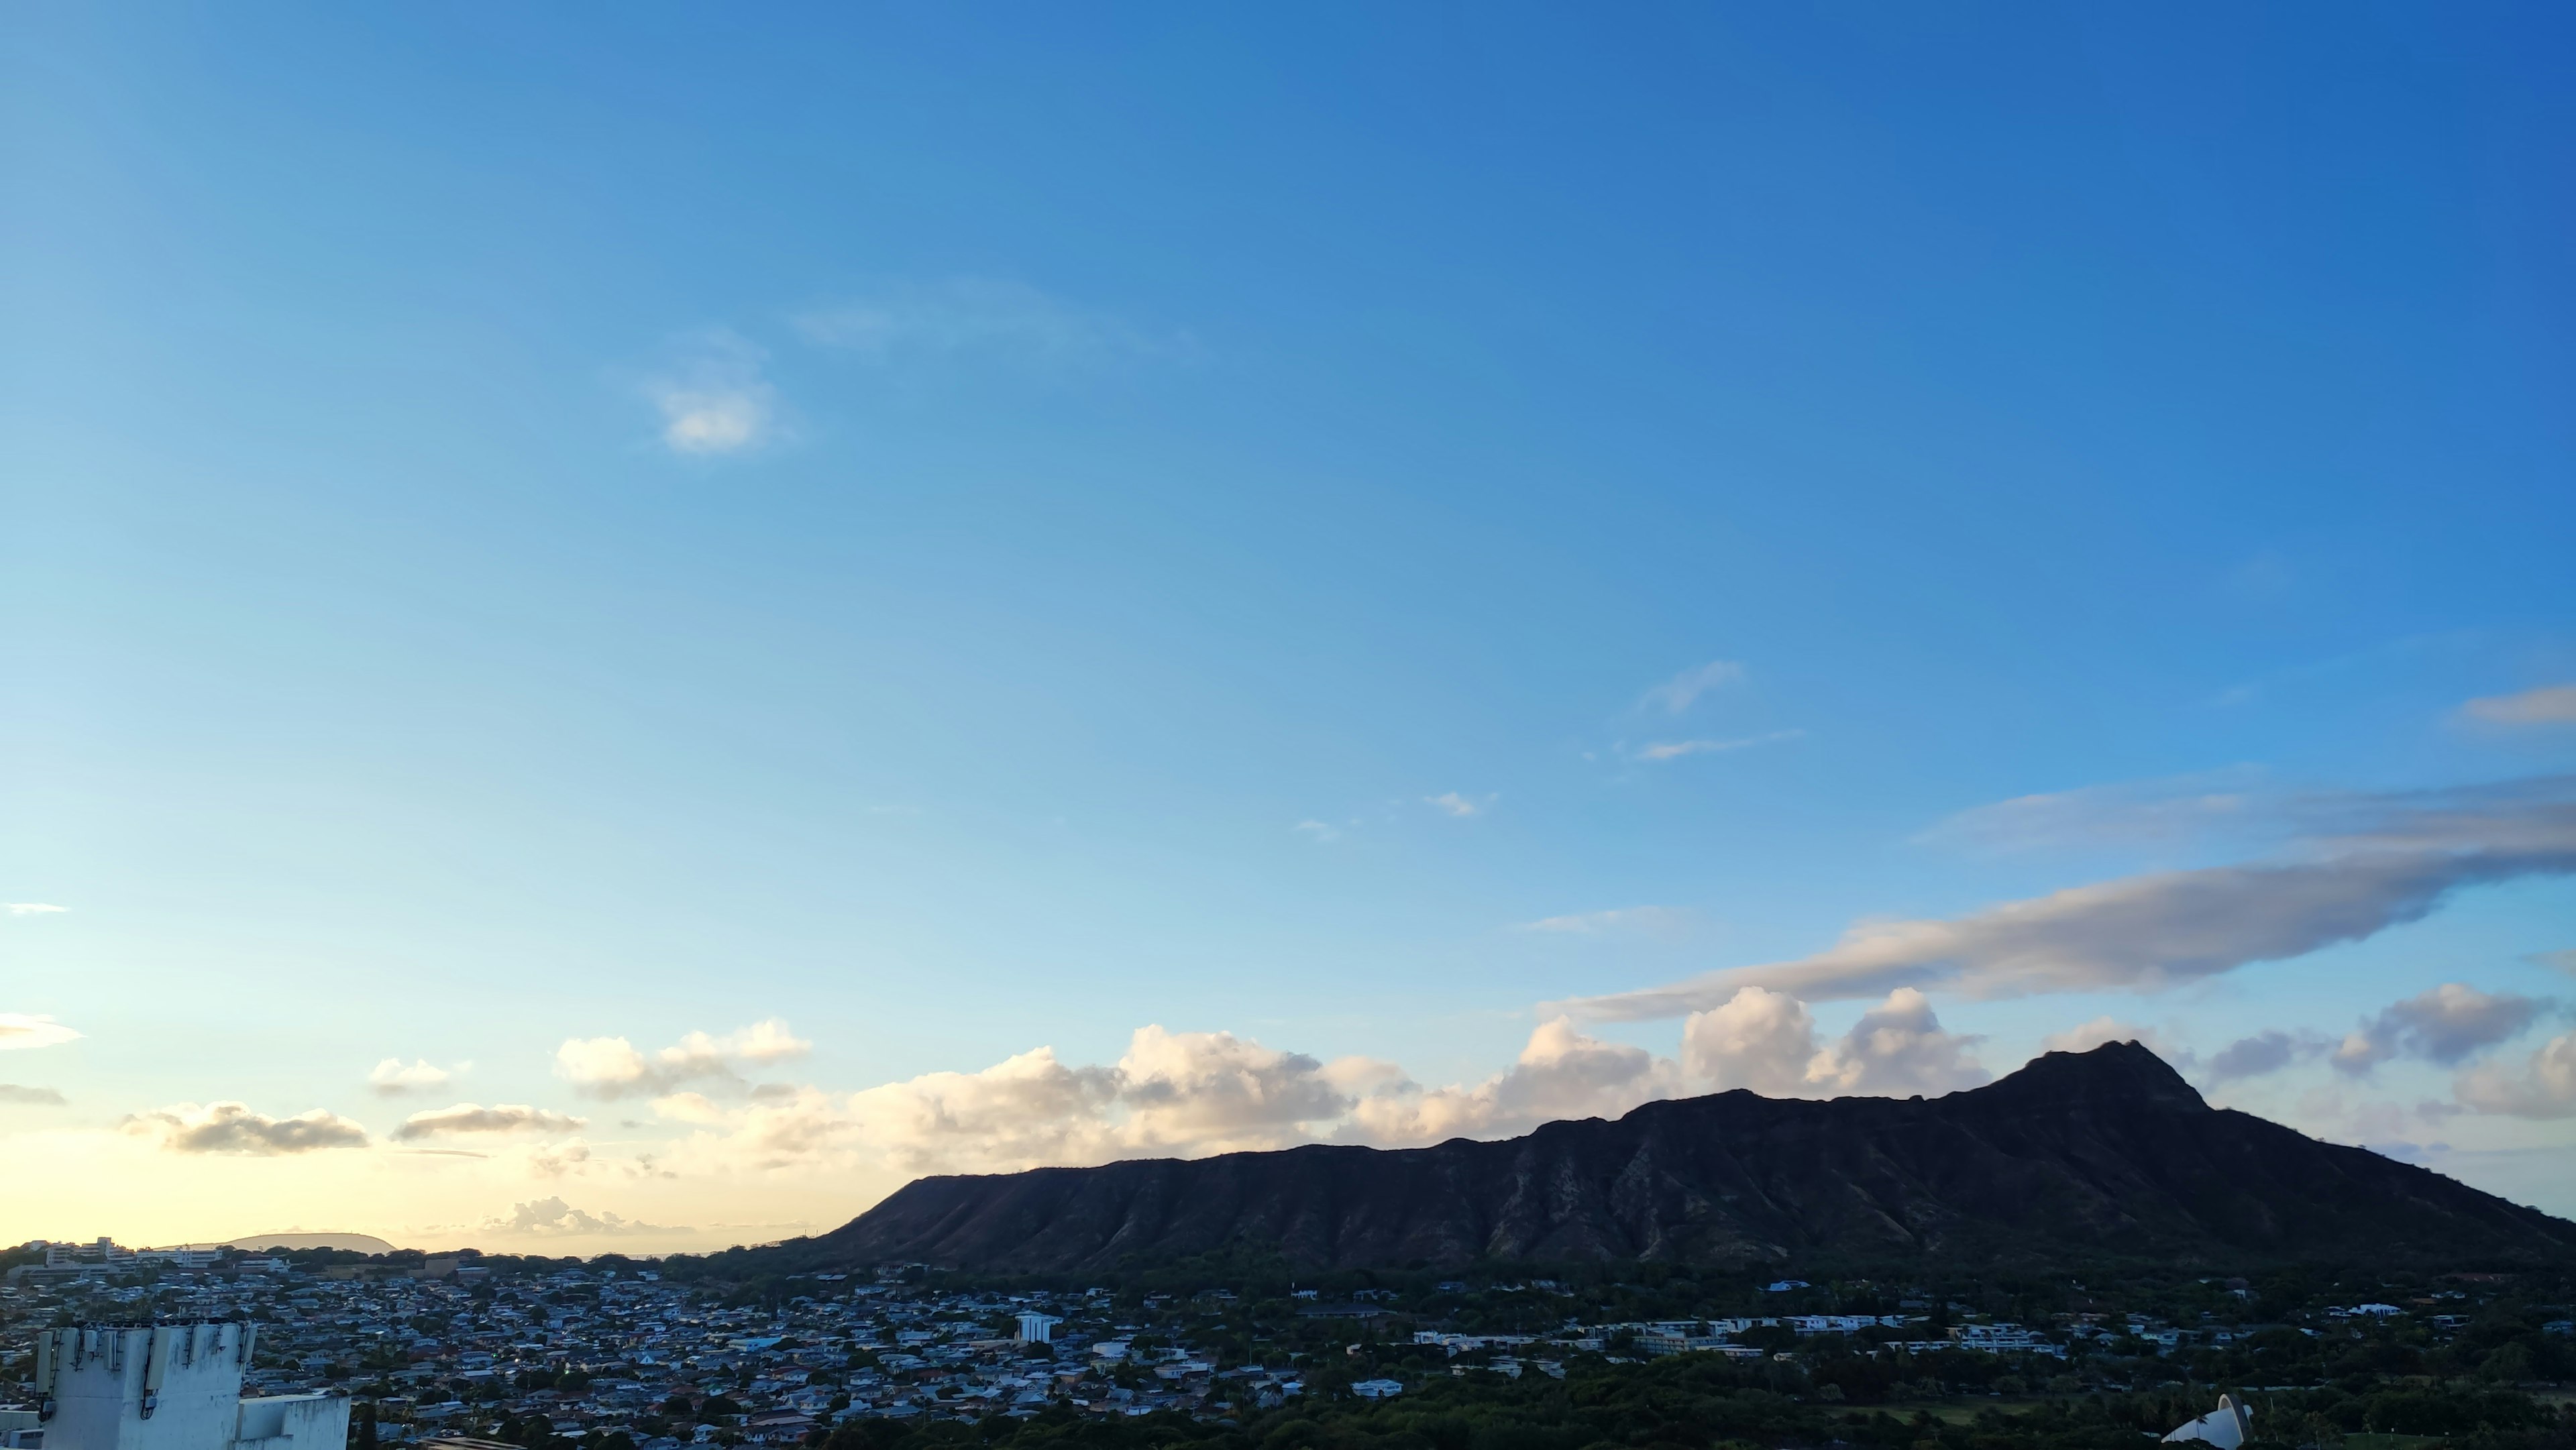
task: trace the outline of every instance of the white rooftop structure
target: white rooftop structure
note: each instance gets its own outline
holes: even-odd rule
[[[242,1399],[242,1376],[251,1359],[258,1329],[249,1323],[197,1323],[136,1326],[97,1326],[39,1331],[35,1345],[35,1392],[42,1421],[44,1450],[345,1450],[351,1402],[337,1395],[295,1395]]]
[[[2235,1450],[2251,1438],[2251,1408],[2236,1403],[2230,1396],[2222,1395],[2216,1410],[2178,1427],[2163,1437],[2164,1442],[2204,1442],[2223,1450]]]

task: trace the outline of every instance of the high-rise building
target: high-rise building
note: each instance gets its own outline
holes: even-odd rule
[[[255,1345],[257,1326],[246,1323],[115,1325],[39,1331],[36,1341],[36,1391],[45,1450],[345,1450],[350,1412],[348,1398],[335,1395],[294,1395],[243,1399],[240,1388]]]

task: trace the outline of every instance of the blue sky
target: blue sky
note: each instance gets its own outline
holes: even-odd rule
[[[2576,1213],[2576,884],[2571,291],[2567,17],[2551,8],[2123,11],[1456,7],[1397,14],[885,9],[112,13],[53,6],[2,20],[0,344],[0,899],[0,1138],[81,1189],[0,1211],[0,1233],[172,1240],[311,1226],[434,1240],[698,1248],[836,1222],[914,1172],[1345,1138],[1408,1143],[1711,1089],[1941,1091],[2009,1070],[2059,1033],[2144,1033],[2217,1098]],[[1850,993],[1811,969],[1858,923],[1947,923]],[[1975,922],[2084,889],[2062,922],[2005,971]],[[2157,923],[2213,924],[2215,964],[2173,971]],[[1698,980],[1685,1008],[1641,1015],[1623,995]]]

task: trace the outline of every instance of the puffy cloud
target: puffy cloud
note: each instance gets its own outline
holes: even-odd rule
[[[1801,738],[1805,732],[1799,729],[1783,729],[1757,736],[1736,738],[1703,738],[1649,743],[1635,751],[1635,758],[1652,763],[1660,763],[1697,754],[1728,752]]]
[[[0,1050],[41,1048],[79,1039],[82,1034],[56,1021],[51,1016],[8,1013],[0,1013]]]
[[[2264,1075],[2290,1065],[2293,1061],[2323,1049],[2323,1041],[2291,1035],[2280,1030],[2267,1030],[2238,1040],[2220,1050],[2210,1059],[2207,1069],[2208,1080],[2217,1083]]]
[[[389,1057],[380,1061],[368,1076],[368,1085],[378,1096],[395,1097],[436,1092],[448,1088],[456,1073],[435,1066],[424,1060],[416,1060],[407,1067],[399,1057]]]
[[[556,1054],[556,1073],[582,1092],[602,1099],[665,1095],[685,1083],[714,1081],[737,1088],[745,1085],[739,1069],[746,1065],[768,1065],[805,1055],[812,1044],[794,1037],[782,1020],[768,1019],[720,1037],[693,1030],[674,1045],[648,1055],[623,1037],[570,1039],[561,1044]]]
[[[1171,1033],[1157,1025],[1137,1030],[1117,1067],[1121,1103],[1128,1109],[1127,1136],[1139,1148],[1191,1146],[1199,1151],[1224,1151],[1232,1146],[1271,1147],[1296,1134],[1298,1124],[1331,1119],[1346,1109],[1347,1100],[1328,1079],[1319,1060],[1299,1053],[1278,1051],[1228,1033]]]
[[[1980,1037],[1943,1032],[1927,997],[1917,989],[1901,988],[1891,993],[1884,1003],[1864,1014],[1844,1038],[1826,1047],[1808,1067],[1809,1081],[1845,1093],[1942,1093],[1986,1083],[1991,1077],[1968,1053]]]
[[[1828,1096],[1838,1094],[1942,1093],[1987,1082],[1990,1076],[1968,1053],[1981,1038],[1944,1032],[1926,996],[1912,989],[1900,989],[1861,1017],[1843,1038],[1821,1043],[1807,1005],[1784,993],[1748,986],[1717,1007],[1690,1016],[1684,1026],[1684,1061],[1692,1076],[1722,1089],[1742,1087],[1776,1096]]]
[[[812,309],[794,319],[794,325],[809,341],[880,364],[983,359],[1049,370],[1099,367],[1129,359],[1194,357],[1199,347],[1187,333],[1153,335],[1110,313],[1072,304],[1016,281],[972,277],[890,288],[877,295]]]
[[[1743,681],[1746,672],[1739,662],[1715,660],[1682,670],[1671,678],[1647,690],[1638,702],[1637,709],[1675,715],[1683,713],[1702,695],[1714,689]]]
[[[1808,1089],[1807,1067],[1818,1051],[1814,1018],[1804,1003],[1786,994],[1748,985],[1723,1004],[1687,1018],[1683,1036],[1683,1061],[1690,1075],[1722,1091],[1741,1088],[1772,1096],[1795,1096]]]
[[[47,915],[65,913],[69,908],[54,904],[39,902],[0,903],[0,910],[11,916]]]
[[[2012,902],[1957,918],[1872,922],[1853,927],[1836,947],[1806,958],[1715,972],[1667,986],[1558,1004],[1575,1015],[1613,1020],[1678,1016],[1719,1006],[1748,984],[1783,990],[1810,1001],[1868,996],[1900,987],[1942,985],[1985,999],[2063,991],[2162,990],[2262,961],[2286,959],[2421,918],[2460,888],[2530,876],[2576,873],[2576,780],[2549,777],[2455,791],[2305,798],[2292,809],[2305,830],[2298,859],[2133,876]]]
[[[56,1089],[0,1083],[0,1104],[10,1104],[36,1106],[63,1106],[67,1103],[64,1095]]]
[[[2467,719],[2481,724],[2514,727],[2544,726],[2576,724],[2576,683],[2534,689],[2514,694],[2472,699],[2461,708],[2461,715]]]
[[[368,1145],[368,1136],[360,1124],[318,1108],[293,1117],[277,1118],[255,1112],[240,1102],[226,1101],[202,1105],[185,1103],[125,1117],[119,1126],[128,1133],[157,1140],[162,1149],[176,1153],[272,1156]]]
[[[645,382],[644,393],[662,417],[661,441],[674,452],[698,457],[749,451],[773,439],[777,430],[775,392],[763,375],[765,352],[743,339],[719,330],[695,338],[676,367]]]
[[[1452,1086],[1425,1091],[1407,1083],[1356,1100],[1344,1137],[1381,1144],[1429,1143],[1459,1136],[1496,1137],[1521,1133],[1550,1120],[1589,1117],[1616,1117],[1648,1101],[1677,1095],[1685,1088],[1679,1065],[1635,1047],[1587,1037],[1562,1017],[1539,1024],[1512,1068],[1472,1088]]]
[[[472,1134],[559,1133],[575,1131],[586,1125],[587,1120],[526,1105],[497,1104],[488,1108],[474,1103],[459,1103],[446,1108],[414,1113],[391,1136],[398,1141],[415,1141],[438,1136]]]
[[[2471,1069],[2455,1079],[2454,1094],[2462,1104],[2478,1112],[2533,1118],[2560,1118],[2576,1116],[2576,1032],[2553,1037],[2516,1069],[2490,1062]]]
[[[686,1229],[659,1226],[625,1218],[614,1212],[593,1213],[570,1206],[562,1197],[552,1197],[515,1204],[511,1215],[486,1219],[478,1228],[481,1234],[520,1238],[560,1238],[622,1236],[653,1233],[665,1234],[690,1232]]]
[[[2461,983],[2447,983],[2389,1007],[2348,1035],[2332,1054],[2335,1067],[2349,1073],[2362,1073],[2398,1056],[2417,1057],[2452,1066],[2481,1050],[2507,1040],[2528,1028],[2549,1003],[2511,994],[2487,994]]]
[[[2170,1061],[2182,1055],[2179,1049],[2168,1043],[2153,1029],[2122,1021],[2106,1014],[2095,1019],[2044,1037],[2040,1046],[2044,1052],[2086,1052],[2113,1042],[2137,1042],[2148,1046]]]

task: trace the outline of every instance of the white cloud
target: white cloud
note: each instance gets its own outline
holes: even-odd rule
[[[424,1060],[417,1060],[406,1066],[399,1057],[389,1057],[380,1061],[369,1074],[368,1085],[378,1096],[393,1097],[437,1092],[448,1088],[456,1073],[435,1066]]]
[[[1696,739],[1650,743],[1635,751],[1636,758],[1647,762],[1660,763],[1697,754],[1726,752],[1802,738],[1805,732],[1798,729],[1785,729],[1758,736],[1729,739]]]
[[[1478,801],[1468,798],[1457,792],[1453,791],[1434,796],[1425,797],[1424,802],[1454,817],[1469,817],[1479,814],[1482,807]],[[1490,804],[1494,797],[1489,794],[1483,804]]]
[[[2259,962],[2286,959],[2422,918],[2461,888],[2531,876],[2576,873],[2576,779],[2517,780],[2483,788],[2382,796],[2312,797],[2296,806],[2306,830],[2294,859],[2131,876],[1995,906],[1957,918],[1866,922],[1852,927],[1835,947],[1807,958],[1717,971],[1668,986],[1558,1004],[1577,1015],[1615,1020],[1678,1016],[1720,1005],[1747,984],[1782,989],[1809,1001],[1870,996],[1902,986],[1941,985],[1980,998],[2116,989],[2155,992]]]
[[[0,1013],[0,1050],[32,1049],[51,1046],[78,1039],[83,1035],[49,1016],[8,1013]]]
[[[1805,1004],[1786,994],[1748,985],[1719,1006],[1691,1015],[1685,1022],[1682,1059],[1691,1076],[1721,1091],[1742,1088],[1770,1096],[1799,1096],[1808,1087],[1807,1068],[1818,1052],[1814,1019]]]
[[[1319,820],[1308,819],[1297,823],[1290,829],[1308,837],[1318,843],[1328,843],[1339,839],[1341,833],[1339,829]]]
[[[273,1157],[326,1149],[364,1147],[369,1140],[361,1124],[318,1108],[293,1117],[275,1118],[255,1112],[240,1102],[228,1101],[207,1104],[183,1103],[126,1117],[119,1128],[133,1135],[152,1138],[167,1152]]]
[[[1900,989],[1861,1017],[1841,1039],[1820,1041],[1807,1005],[1781,992],[1748,986],[1717,1007],[1689,1016],[1684,1025],[1684,1063],[1692,1076],[1719,1089],[1746,1088],[1772,1096],[1938,1094],[1982,1084],[1991,1077],[1968,1053],[1981,1038],[1944,1032],[1927,998],[1914,989]]]
[[[459,1103],[449,1107],[412,1114],[391,1136],[398,1141],[411,1141],[443,1135],[470,1134],[563,1133],[580,1129],[588,1120],[524,1105],[500,1104],[488,1107],[472,1103]]]
[[[1516,930],[1547,934],[1596,935],[1632,932],[1666,935],[1685,931],[1696,918],[1688,909],[1657,906],[1638,906],[1548,917],[1517,925]]]
[[[2041,1044],[2043,1052],[2083,1053],[2114,1042],[2136,1042],[2149,1047],[2170,1062],[2181,1056],[2180,1049],[2168,1042],[2154,1029],[2126,1022],[2107,1014],[2071,1028],[2045,1036]]]
[[[1189,359],[1198,355],[1198,344],[1185,333],[1151,334],[1107,312],[1068,303],[1021,283],[988,278],[958,278],[935,284],[897,286],[870,298],[848,300],[810,310],[793,319],[796,329],[811,342],[881,364],[982,359],[1052,371],[1092,368],[1132,359]]]
[[[0,903],[0,910],[4,910],[9,916],[23,916],[57,914],[66,912],[70,909],[56,904],[37,902]]]
[[[2514,694],[2473,699],[2462,706],[2461,713],[2465,718],[2482,724],[2515,727],[2564,725],[2576,724],[2576,683],[2534,689]]]
[[[811,1043],[794,1037],[782,1020],[768,1019],[720,1037],[693,1030],[674,1045],[648,1055],[622,1036],[566,1040],[557,1050],[555,1072],[584,1094],[605,1099],[662,1095],[690,1082],[716,1082],[739,1089],[746,1086],[739,1069],[747,1065],[769,1065],[805,1055]]]
[[[2447,1066],[2456,1064],[2479,1051],[2505,1041],[2527,1029],[2550,1004],[2511,994],[2488,994],[2461,983],[2447,983],[2389,1007],[2348,1035],[2332,1054],[2335,1067],[2348,1073],[2362,1073],[2399,1056],[2417,1057]]]
[[[0,1104],[9,1104],[33,1106],[63,1106],[67,1103],[64,1095],[56,1089],[0,1083]]]
[[[2518,1069],[2489,1062],[2461,1073],[2454,1083],[2454,1093],[2462,1104],[2478,1112],[2533,1118],[2560,1118],[2576,1116],[2576,1032],[2556,1036],[2531,1054]]]
[[[1740,682],[1745,678],[1745,668],[1738,662],[1716,660],[1685,669],[1669,679],[1647,690],[1639,700],[1637,708],[1641,710],[1658,710],[1670,715],[1683,714],[1702,695],[1713,689]]]
[[[661,1226],[624,1218],[614,1212],[591,1213],[571,1206],[558,1196],[516,1204],[511,1215],[486,1219],[479,1227],[480,1234],[512,1238],[570,1238],[685,1233],[691,1230]]]
[[[1617,1117],[1644,1103],[1679,1094],[1685,1087],[1679,1065],[1639,1048],[1588,1037],[1563,1018],[1540,1023],[1512,1068],[1474,1087],[1445,1087],[1425,1091],[1406,1084],[1356,1100],[1345,1137],[1385,1145],[1432,1143],[1459,1136],[1487,1138],[1517,1135],[1548,1121],[1588,1117]]]
[[[775,391],[763,374],[766,353],[746,340],[720,329],[692,338],[678,364],[645,382],[643,390],[662,418],[661,441],[674,452],[697,457],[744,452],[760,446],[775,437],[777,422]]]
[[[1918,990],[1900,987],[1883,1004],[1864,1014],[1844,1038],[1826,1047],[1808,1067],[1809,1081],[1841,1093],[1942,1093],[1983,1084],[1991,1077],[1968,1053],[1981,1037],[1943,1032],[1928,999]]]

